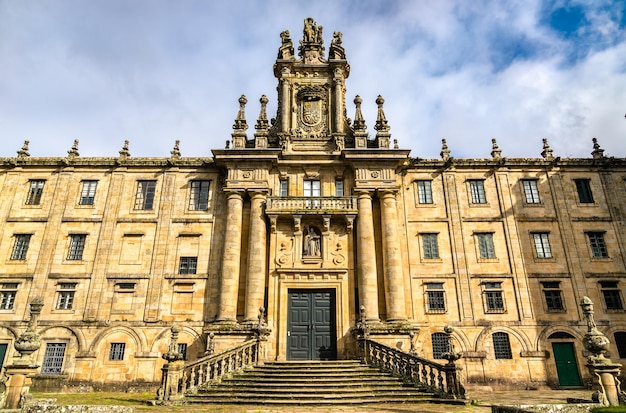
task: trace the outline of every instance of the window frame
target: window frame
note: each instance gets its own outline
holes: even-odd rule
[[[82,186],[78,204],[85,206],[93,206],[95,203],[95,198],[98,184],[98,180],[81,180]]]
[[[0,310],[9,311],[14,311],[16,298],[19,287],[19,283],[15,282],[5,282],[0,285]]]
[[[189,203],[188,207],[190,211],[207,211],[209,208],[209,198],[211,185],[211,181],[206,179],[199,179],[195,180],[190,180],[190,188]]]
[[[430,314],[443,314],[447,313],[447,306],[444,282],[425,282],[425,296],[426,312]]]
[[[60,282],[57,286],[57,299],[55,307],[55,310],[73,310],[73,306],[76,292],[77,283],[71,282]]]
[[[447,334],[443,332],[435,332],[431,334],[431,346],[433,359],[437,360],[438,358],[439,360],[443,359],[443,354],[444,354],[450,351],[449,343]]]
[[[534,249],[535,254],[535,258],[540,259],[553,259],[552,251],[551,246],[549,240],[549,232],[543,232],[537,231],[537,232],[531,232]]]
[[[621,359],[626,359],[626,331],[616,331],[614,333],[615,345],[618,351],[618,357]]]
[[[198,256],[181,256],[179,259],[179,263],[178,274],[183,275],[197,274],[197,270]]]
[[[15,261],[23,261],[27,259],[27,255],[32,235],[33,234],[14,234],[14,241],[13,248],[11,253],[10,260]]]
[[[486,197],[485,184],[484,186],[485,180],[483,179],[469,179],[470,198],[471,204],[478,205],[484,205],[488,203]]]
[[[432,189],[432,180],[417,180],[416,183],[418,199],[418,204],[423,205],[431,205],[434,203]]]
[[[336,179],[335,182],[335,197],[342,197],[346,196],[344,194],[345,187],[344,186],[344,181],[341,179]]]
[[[475,232],[476,242],[478,250],[478,256],[479,260],[493,260],[497,259],[493,238],[494,232]]]
[[[538,188],[538,179],[532,179],[524,178],[526,179],[521,179],[522,187],[524,198],[526,204],[536,205],[542,203]]]
[[[67,261],[82,261],[84,253],[86,242],[87,234],[70,234],[69,246],[68,251],[66,258]]]
[[[541,289],[543,293],[546,312],[550,313],[561,312],[566,312],[566,311],[563,299],[562,290],[560,285],[561,281],[540,281]]]
[[[135,192],[134,208],[132,209],[139,211],[141,210],[150,211],[154,209],[154,204],[156,196],[156,180],[137,180],[136,193]]]
[[[609,257],[605,239],[605,232],[601,231],[587,231],[586,233],[589,243],[590,250],[592,259],[607,259],[611,257]]]
[[[108,360],[111,361],[124,361],[125,353],[125,343],[116,342],[112,342],[111,344],[110,342],[110,348]]]
[[[591,188],[591,179],[587,178],[576,178],[578,179],[573,179],[577,194],[578,194],[578,200],[580,204],[594,204],[595,202],[593,195],[593,192]]]
[[[427,260],[437,260],[441,259],[439,252],[438,239],[438,233],[421,233],[420,235],[422,243],[423,258]]]
[[[512,360],[513,358],[509,334],[505,332],[493,332],[492,335],[492,340],[494,355],[495,359]]]
[[[501,281],[489,281],[481,283],[484,303],[484,310],[486,314],[501,314],[507,312],[504,291]]]
[[[279,196],[282,197],[288,197],[289,195],[289,181],[286,179],[283,179],[279,180]]]
[[[599,281],[600,291],[601,291],[604,303],[604,307],[607,312],[619,312],[624,311],[624,302],[621,290],[619,286],[618,281]]]
[[[41,205],[41,201],[43,196],[43,191],[45,186],[46,180],[42,179],[30,179],[29,182],[29,187],[27,195],[25,202],[25,205],[30,206],[36,206]]]
[[[46,343],[46,346],[41,367],[40,375],[46,375],[51,376],[62,375],[63,367],[65,360],[65,354],[67,347],[67,343],[60,343]],[[62,349],[59,355],[59,349]]]

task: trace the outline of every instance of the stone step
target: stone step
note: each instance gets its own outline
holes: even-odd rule
[[[335,387],[313,386],[303,385],[296,388],[292,386],[261,386],[255,387],[252,391],[249,386],[241,385],[235,385],[225,384],[200,390],[197,392],[203,394],[212,394],[220,392],[246,392],[250,391],[254,393],[282,394],[303,393],[310,393],[319,394],[321,389],[326,393],[331,394],[335,393],[356,392],[391,391],[397,391],[417,393],[422,392],[417,388],[397,384],[365,385],[340,386]]]

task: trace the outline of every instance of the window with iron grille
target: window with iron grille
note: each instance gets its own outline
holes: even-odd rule
[[[126,343],[111,343],[110,351],[109,356],[109,360],[114,361],[119,361],[124,360],[125,344]]]
[[[556,281],[551,281],[547,282],[541,282],[543,292],[546,304],[546,308],[548,312],[559,312],[564,311],[564,307],[562,299],[562,295],[560,287],[560,282]]]
[[[179,274],[196,274],[197,264],[197,257],[180,257],[179,268]]]
[[[550,235],[546,232],[542,232],[540,233],[533,233],[533,239],[535,248],[536,258],[552,258],[551,250],[548,235]]]
[[[425,233],[421,234],[423,247],[423,253],[425,259],[439,259],[438,242],[438,233]]]
[[[156,184],[156,180],[138,180],[137,183],[137,188],[134,206],[134,210],[152,210],[153,208],[155,194]]]
[[[178,353],[182,354],[182,360],[187,360],[187,344],[185,343],[178,343],[177,348]]]
[[[10,259],[13,260],[25,260],[26,258],[29,245],[31,237],[31,234],[15,234],[15,239]]]
[[[505,312],[504,298],[502,289],[501,282],[484,282],[483,285],[483,292],[485,300],[485,307],[487,313],[501,313]]]
[[[82,260],[86,239],[86,234],[75,234],[70,236],[70,244],[67,257],[67,260]]]
[[[287,197],[288,195],[288,180],[280,180],[279,186],[280,184],[279,191],[279,196],[283,197]]]
[[[433,204],[432,189],[431,180],[420,180],[416,181],[418,193],[418,204]]]
[[[493,233],[476,233],[477,240],[479,249],[479,259],[494,259],[496,258],[493,240]]]
[[[44,187],[45,183],[45,180],[30,180],[29,183],[29,192],[28,192],[25,204],[28,205],[40,205]]]
[[[94,205],[95,199],[96,190],[98,181],[96,180],[82,180],[82,186],[81,193],[79,203],[81,205]]]
[[[606,246],[603,232],[587,232],[587,237],[588,237],[593,258],[608,258],[608,252]]]
[[[338,197],[343,197],[344,195],[344,183],[343,181],[338,179],[339,180],[335,180],[335,196]]]
[[[75,295],[76,283],[60,283],[57,288],[57,297],[58,295],[56,309],[59,310],[68,310],[73,308],[74,297]]]
[[[41,371],[41,375],[60,375],[62,372],[63,363],[64,359],[64,355],[66,347],[66,343],[47,343],[42,364]]]
[[[618,287],[618,282],[614,281],[601,281],[600,284],[601,290],[604,298],[605,304],[607,310],[619,311],[623,310],[623,304],[620,290]]]
[[[487,203],[484,186],[484,180],[470,180],[469,183],[470,184],[471,200],[473,204],[485,204]]]
[[[10,310],[14,309],[14,305],[18,287],[18,283],[3,283],[0,288],[0,310]]]
[[[427,309],[428,313],[446,313],[445,298],[445,294],[444,287],[443,283],[426,283]]]
[[[590,179],[574,179],[575,184],[577,191],[580,203],[594,203],[593,195],[591,190],[590,183]]]
[[[447,334],[439,332],[431,334],[432,347],[433,357],[435,359],[443,359],[443,354],[449,351],[449,344]]]
[[[614,335],[616,345],[618,352],[619,358],[624,359],[626,359],[626,332],[615,332]]]
[[[192,180],[190,185],[191,189],[190,194],[189,209],[193,211],[199,211],[208,209],[208,205],[210,182],[209,180]]]
[[[492,338],[494,350],[494,354],[496,359],[513,359],[512,354],[509,337],[508,333],[500,332],[496,332],[492,334]]]
[[[541,203],[539,194],[538,189],[537,180],[531,179],[523,179],[522,182],[525,198],[525,202],[528,204],[537,204]]]

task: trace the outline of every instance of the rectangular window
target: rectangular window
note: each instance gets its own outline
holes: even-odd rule
[[[619,358],[622,359],[626,359],[626,332],[615,332],[614,334],[616,346],[618,351]]]
[[[187,360],[187,344],[185,343],[178,343],[177,348],[178,354],[179,352],[182,356],[182,360]]]
[[[552,258],[551,250],[548,237],[548,233],[533,233],[533,237],[535,249],[536,257],[539,258]]]
[[[135,210],[152,210],[153,208],[155,193],[156,185],[156,181],[152,180],[139,180],[137,183],[137,188],[134,207]]]
[[[560,282],[556,281],[552,281],[548,282],[541,282],[542,288],[544,295],[546,306],[547,312],[560,312],[564,311],[564,307],[562,299],[562,295],[560,287]]]
[[[494,349],[494,354],[496,359],[513,359],[512,354],[509,337],[508,333],[501,332],[497,332],[492,334],[493,345]]]
[[[109,356],[109,360],[114,361],[119,361],[124,360],[125,344],[126,343],[111,343],[110,351]]]
[[[501,313],[505,312],[504,300],[501,282],[484,282],[483,285],[483,292],[485,300],[485,307],[487,313]]]
[[[14,309],[14,305],[18,287],[18,283],[5,283],[1,285],[0,294],[0,310],[10,310]]]
[[[479,251],[479,255],[480,259],[494,259],[496,258],[493,240],[493,233],[478,233],[476,234],[478,245]]]
[[[196,211],[203,211],[208,209],[208,205],[210,182],[209,180],[192,180],[190,186],[191,188],[189,204],[189,210]]]
[[[15,234],[15,239],[13,248],[12,253],[10,259],[13,260],[25,260],[27,255],[28,250],[31,237],[31,234]]]
[[[587,232],[587,234],[590,244],[593,259],[594,258],[609,258],[604,238],[604,232]]]
[[[320,197],[321,191],[321,186],[319,180],[304,180],[304,186],[303,197]],[[320,208],[320,203],[319,199],[314,201],[306,201],[306,208]]]
[[[427,311],[431,313],[446,313],[445,298],[445,294],[444,287],[443,283],[426,283],[427,307]]]
[[[41,375],[60,375],[62,372],[63,363],[64,359],[64,355],[66,347],[66,343],[47,343],[45,351],[41,369]]]
[[[432,190],[431,181],[429,180],[421,180],[416,182],[417,183],[418,197],[418,204],[433,204]]]
[[[179,268],[179,274],[196,274],[197,264],[197,257],[180,257]]]
[[[593,195],[591,190],[590,183],[590,179],[574,179],[574,180],[580,203],[594,203]]]
[[[341,180],[336,180],[335,183],[335,196],[338,197],[343,197],[344,195],[344,182]]]
[[[421,233],[423,248],[424,259],[436,259],[440,258],[438,248],[438,233],[426,233],[422,234]]]
[[[82,187],[81,194],[79,202],[80,205],[94,205],[96,191],[98,180],[83,180],[82,183]]]
[[[86,239],[86,234],[75,234],[70,236],[70,246],[68,251],[67,260],[83,260],[83,255]]]
[[[601,291],[603,295],[605,303],[606,309],[614,311],[619,311],[623,310],[623,304],[620,290],[618,287],[618,281],[601,281],[600,283]]]
[[[60,283],[57,288],[58,294],[56,309],[59,310],[69,310],[73,308],[73,304],[75,293],[76,283]]]
[[[531,179],[523,179],[522,182],[525,198],[525,202],[528,204],[537,204],[541,203],[538,190],[537,180]]]
[[[288,180],[280,180],[279,196],[283,197],[287,197],[288,195]]]
[[[443,354],[449,351],[449,345],[448,338],[447,334],[439,332],[431,334],[432,347],[433,355],[433,359],[443,359]]]
[[[487,204],[484,186],[484,180],[470,180],[469,183],[470,184],[471,200],[473,204]]]
[[[26,200],[25,205],[40,205],[44,187],[45,180],[29,180],[29,191]]]

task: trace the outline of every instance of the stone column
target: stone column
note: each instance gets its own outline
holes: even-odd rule
[[[359,288],[359,302],[364,308],[368,317],[366,321],[379,321],[378,297],[376,259],[371,193],[364,191],[358,194],[358,198],[357,253],[357,258],[359,277],[358,290]]]
[[[266,223],[264,219],[263,204],[265,201],[265,194],[258,192],[254,192],[251,198],[250,223],[248,246],[248,265],[246,289],[245,312],[245,321],[249,322],[257,320],[259,308],[263,306],[264,302],[266,270]]]
[[[406,320],[406,311],[404,282],[398,228],[397,210],[395,192],[382,192],[382,220],[385,291],[387,321],[392,322]]]
[[[218,312],[217,322],[236,322],[237,310],[241,247],[243,198],[241,193],[237,192],[229,192],[228,197],[225,238],[221,269]]]

